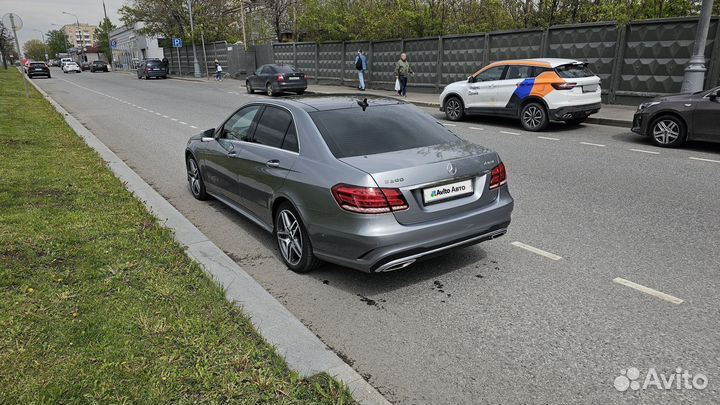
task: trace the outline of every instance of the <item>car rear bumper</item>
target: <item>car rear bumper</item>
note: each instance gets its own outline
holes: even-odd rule
[[[275,91],[303,91],[307,89],[307,81],[305,80],[295,82],[295,81],[276,82],[273,86]]]
[[[478,209],[433,221],[412,225],[400,225],[391,214],[380,216],[387,219],[387,223],[375,223],[354,233],[328,226],[309,226],[310,237],[317,257],[323,260],[366,272],[383,272],[401,269],[417,261],[440,255],[455,249],[499,237],[505,234],[510,223],[514,202],[506,186],[502,188],[493,202]],[[379,217],[375,217],[375,221],[380,221]]]
[[[551,119],[556,120],[568,120],[586,117],[590,115],[598,112],[601,108],[601,103],[593,103],[591,104],[586,104],[582,105],[561,107],[556,109],[550,109],[550,115]]]
[[[144,76],[149,77],[163,77],[167,76],[167,73],[163,70],[159,71],[150,71],[143,73]]]

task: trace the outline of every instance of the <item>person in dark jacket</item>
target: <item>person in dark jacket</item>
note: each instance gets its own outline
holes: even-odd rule
[[[365,82],[364,77],[367,70],[367,59],[362,49],[358,50],[354,61],[356,70],[358,70],[359,87],[358,88],[363,91],[365,90]]]
[[[169,72],[169,63],[168,59],[164,57],[161,62],[162,62],[163,67],[166,74],[170,73]]]
[[[414,72],[411,67],[407,59],[406,53],[401,53],[400,58],[397,62],[395,68],[395,74],[396,78],[400,83],[400,88],[398,91],[399,96],[407,97],[406,93],[407,91],[408,76],[414,76]]]

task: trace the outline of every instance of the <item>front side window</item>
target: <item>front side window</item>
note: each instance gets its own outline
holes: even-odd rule
[[[260,108],[260,105],[252,105],[241,109],[237,112],[224,124],[221,136],[223,138],[231,140],[244,141],[249,141],[253,122]]]
[[[282,147],[285,136],[292,121],[292,117],[290,113],[279,108],[267,106],[259,121],[252,142],[264,145],[278,148]]]
[[[494,81],[502,79],[503,71],[505,70],[505,66],[498,66],[486,70],[482,72],[476,76],[476,81],[480,82],[489,81]]]

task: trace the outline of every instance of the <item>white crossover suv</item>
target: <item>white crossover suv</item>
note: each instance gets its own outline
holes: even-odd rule
[[[543,131],[551,120],[564,121],[571,124],[580,124],[590,115],[598,112],[601,107],[601,95],[600,78],[590,71],[586,63],[567,59],[526,59],[494,62],[476,72],[466,80],[452,83],[446,86],[440,97],[441,109],[449,120],[458,121],[469,115],[498,115],[519,118],[524,128],[529,131]]]

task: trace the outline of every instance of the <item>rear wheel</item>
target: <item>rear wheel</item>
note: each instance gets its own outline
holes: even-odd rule
[[[530,102],[522,108],[520,116],[521,124],[525,130],[533,132],[541,131],[545,129],[549,123],[548,116],[544,106],[536,102]]]
[[[266,88],[266,94],[269,96],[273,96],[276,94],[273,92],[272,85],[269,83],[267,83]]]
[[[684,143],[686,138],[686,130],[684,122],[675,116],[669,115],[665,115],[654,120],[650,126],[649,133],[651,140],[655,145],[663,147],[677,147]]]
[[[194,198],[198,200],[207,200],[207,195],[204,183],[199,168],[197,161],[191,156],[189,156],[186,161],[187,175],[190,190]]]
[[[246,81],[246,92],[249,94],[253,94],[254,92],[252,86],[249,81]]]
[[[305,273],[311,271],[319,265],[320,261],[314,256],[309,238],[306,229],[294,207],[289,203],[286,202],[281,204],[277,211],[275,219],[275,235],[282,259],[291,270],[298,273]]]
[[[458,121],[463,119],[465,115],[462,100],[458,97],[453,96],[446,101],[445,106],[445,114],[449,121]]]

